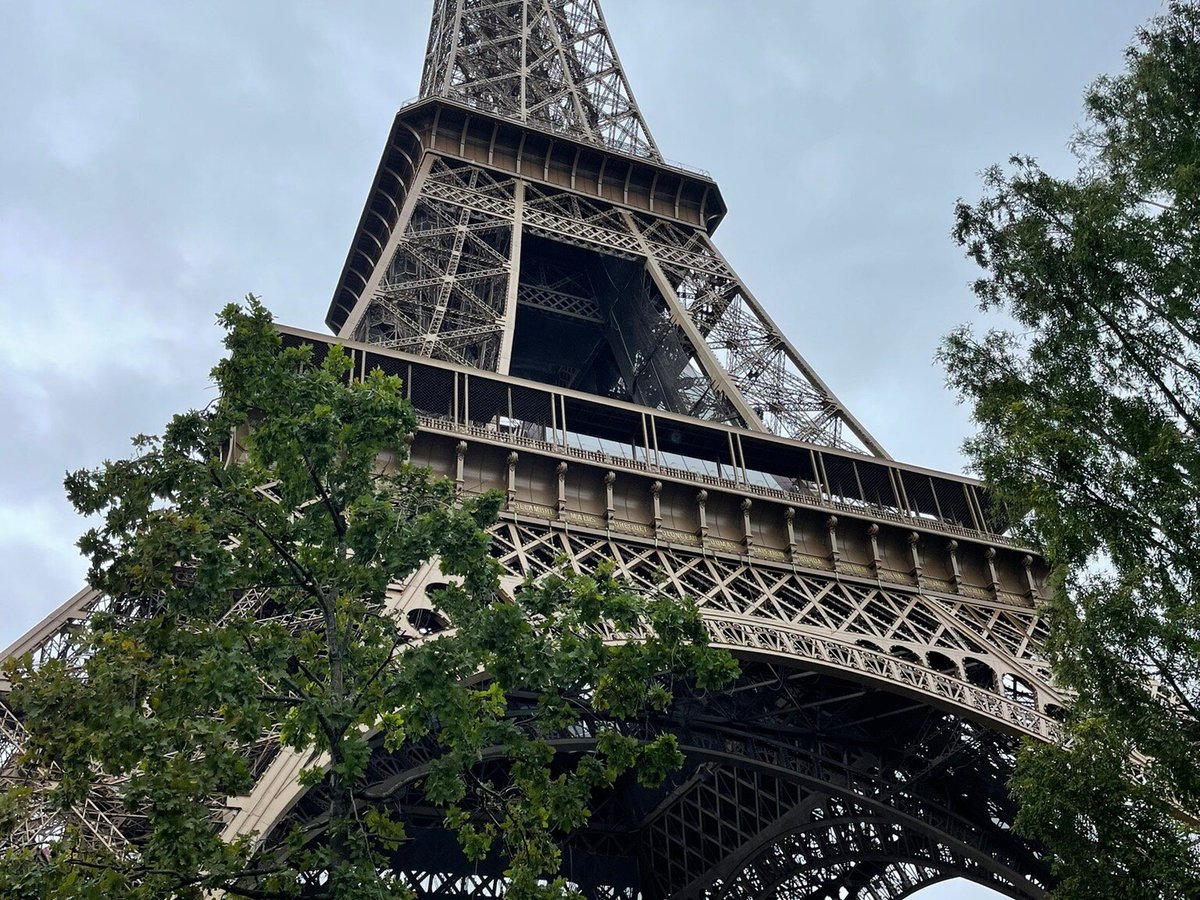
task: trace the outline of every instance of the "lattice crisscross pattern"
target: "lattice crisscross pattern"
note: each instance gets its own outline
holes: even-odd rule
[[[624,153],[657,160],[661,158],[626,80],[597,0],[438,0],[434,12],[421,87],[421,97],[442,96],[532,125],[559,132]]]

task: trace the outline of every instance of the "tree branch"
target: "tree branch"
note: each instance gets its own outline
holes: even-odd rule
[[[339,539],[344,541],[346,533],[346,525],[340,508],[336,508],[332,499],[324,484],[314,469],[306,451],[301,447],[301,456],[304,461],[305,467],[310,479],[329,513]]]

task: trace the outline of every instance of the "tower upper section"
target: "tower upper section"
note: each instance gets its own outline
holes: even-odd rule
[[[625,153],[658,161],[662,158],[638,107],[621,66],[597,0],[436,0],[421,84],[421,98],[441,96],[500,115]]]
[[[783,334],[710,240],[726,206],[713,179],[663,161],[631,92],[597,0],[435,0],[420,99],[397,114],[326,321],[341,336],[411,354],[706,420],[880,456],[887,455]]]

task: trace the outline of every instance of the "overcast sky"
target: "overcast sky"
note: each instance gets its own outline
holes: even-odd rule
[[[224,303],[254,291],[286,323],[322,331],[324,315],[396,107],[416,95],[431,1],[327,2],[1,0],[0,16],[0,396],[0,646],[5,646],[80,587],[84,567],[72,544],[83,527],[61,495],[63,472],[126,453],[130,434],[158,431],[172,412],[210,399],[208,371],[219,353],[213,314]],[[935,2],[816,0],[603,0],[608,23],[649,126],[665,156],[712,171],[731,210],[716,241],[751,289],[838,395],[898,460],[958,471],[969,418],[946,390],[932,356],[942,333],[977,316],[967,285],[973,272],[949,237],[954,200],[978,196],[978,171],[1017,152],[1036,156],[1053,172],[1072,171],[1066,144],[1079,118],[1081,91],[1098,73],[1117,70],[1133,29],[1161,8],[1158,0],[942,0]],[[922,894],[922,899],[994,896],[945,885]]]

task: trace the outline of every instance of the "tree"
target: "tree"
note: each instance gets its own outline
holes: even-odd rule
[[[1051,595],[1044,604],[1055,676],[1075,697],[1065,718],[1061,743],[1023,748],[1012,785],[1022,804],[1016,828],[1045,844],[1062,882],[1055,897],[1178,898],[1200,896],[1200,856],[1195,839],[1200,809],[1200,338],[1200,5],[1179,0],[1135,35],[1123,73],[1096,81],[1085,96],[1086,122],[1072,145],[1080,166],[1073,178],[1053,177],[1025,156],[985,172],[982,199],[957,205],[954,238],[985,272],[973,285],[982,309],[1007,315],[1010,325],[979,337],[967,328],[948,335],[939,351],[951,383],[970,404],[979,430],[966,446],[976,468],[1012,513],[1022,516],[1018,531],[1045,552],[1052,568]]]
[[[70,828],[45,846],[9,852],[0,863],[0,896],[16,898],[198,898],[206,896],[372,898],[407,896],[407,889],[385,876],[386,854],[405,839],[402,824],[367,802],[359,792],[374,740],[394,749],[420,743],[432,756],[424,788],[471,859],[502,852],[514,898],[568,895],[559,873],[558,838],[587,820],[592,796],[627,771],[655,785],[683,761],[672,735],[638,741],[619,725],[669,705],[675,678],[690,679],[699,688],[720,687],[737,672],[731,657],[710,648],[695,605],[665,595],[633,594],[606,568],[582,574],[565,569],[502,595],[486,532],[501,506],[496,495],[460,500],[452,486],[405,462],[401,454],[416,423],[395,379],[378,371],[354,381],[348,357],[336,347],[318,363],[310,347],[284,349],[265,309],[252,298],[219,314],[229,355],[212,371],[220,396],[209,409],[176,415],[160,438],[137,437],[135,456],[67,476],[67,493],[79,512],[99,520],[79,541],[90,562],[89,583],[109,600],[75,639],[78,663],[13,661],[6,666],[28,735],[25,765],[54,775],[47,786],[11,788],[0,797],[0,826],[9,827],[40,809],[61,810],[105,789],[145,821],[131,848],[102,848]],[[214,825],[214,804],[247,792],[253,780],[247,751],[274,725],[286,747],[322,751],[326,761],[301,777],[327,791],[329,819],[320,835],[292,835],[260,853],[249,836],[225,844]],[[412,641],[386,603],[389,589],[435,557],[452,582],[435,600],[453,628],[425,641]],[[594,722],[595,749],[564,768],[548,739],[585,717]],[[482,777],[477,766],[485,748],[498,748],[509,764],[503,781]],[[515,713],[508,702],[516,692],[538,698]],[[601,639],[605,627],[630,638],[616,647]]]

